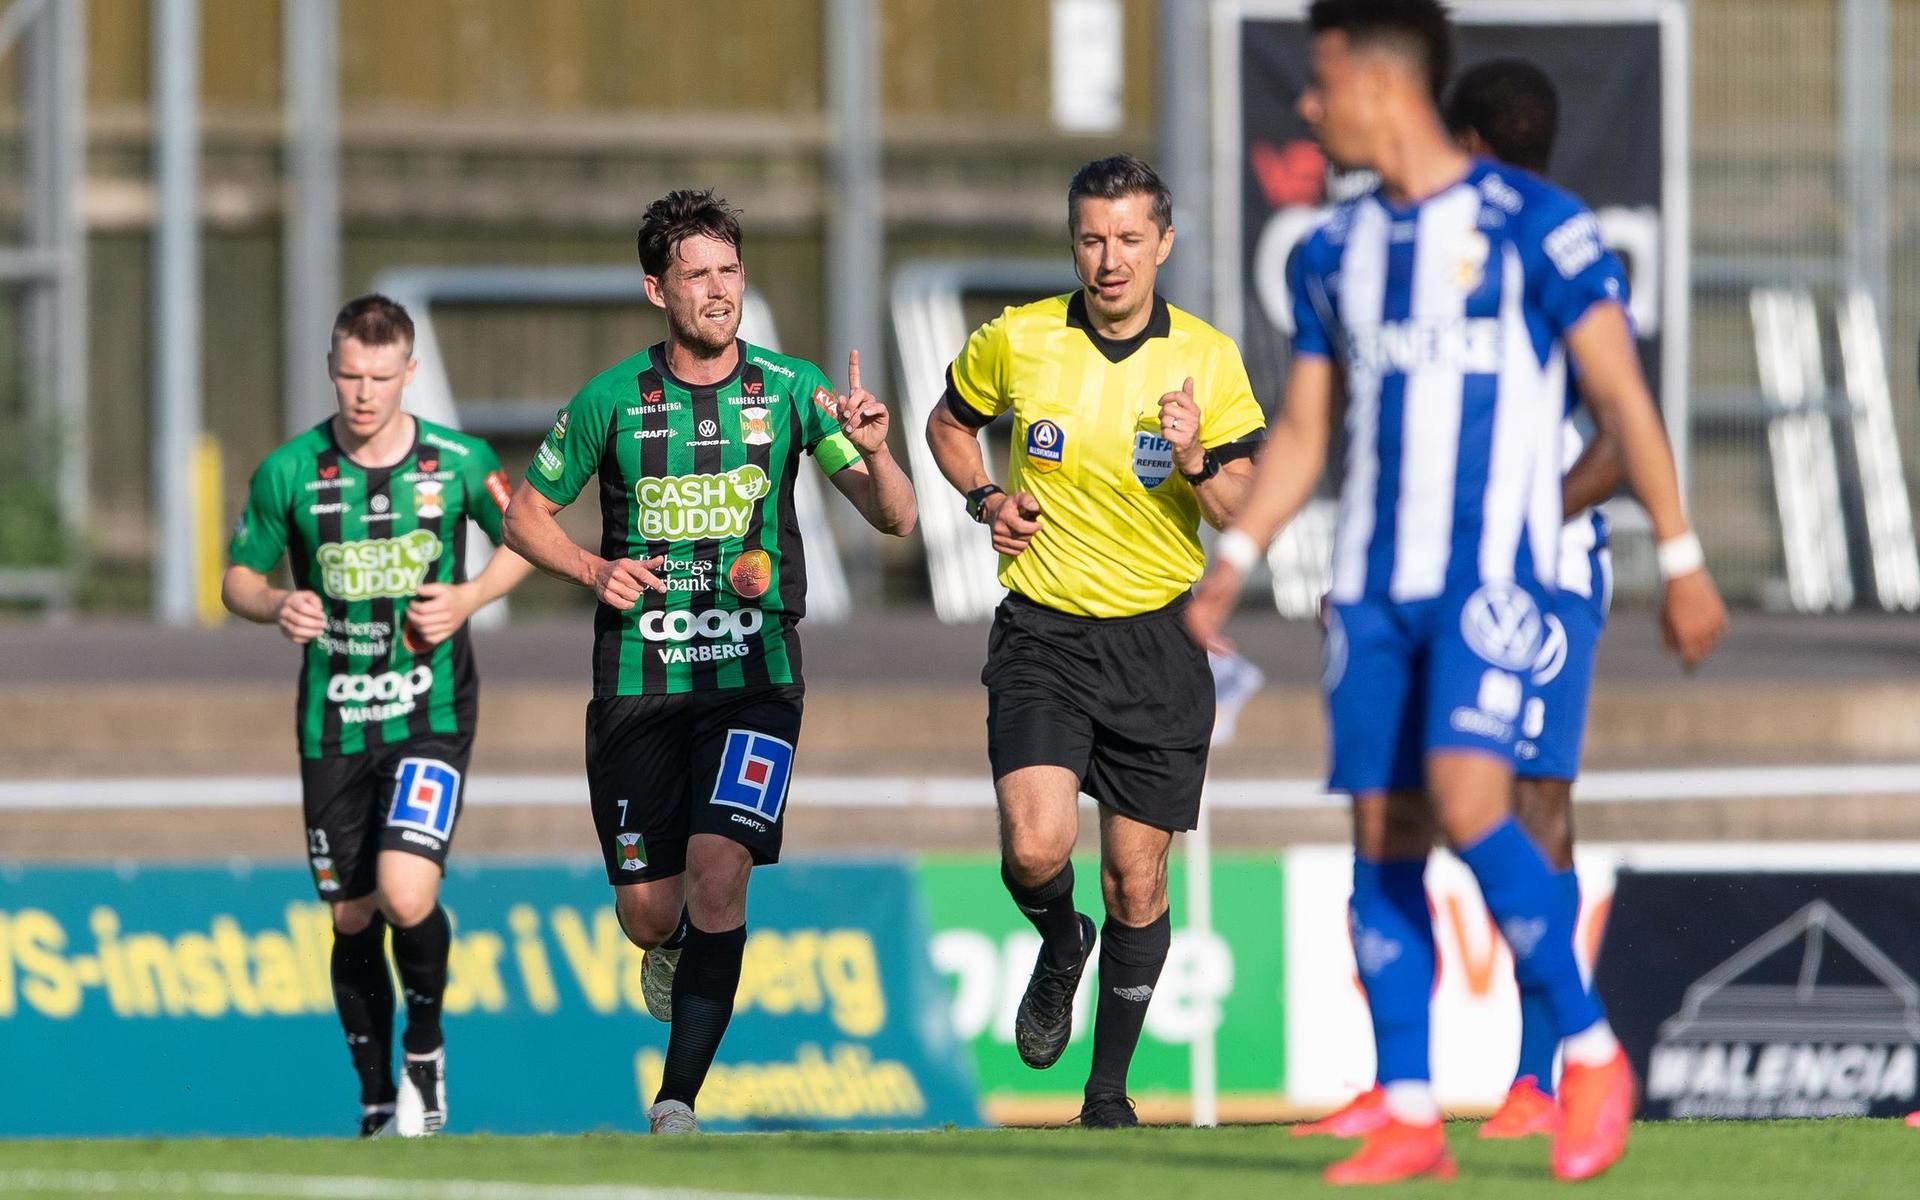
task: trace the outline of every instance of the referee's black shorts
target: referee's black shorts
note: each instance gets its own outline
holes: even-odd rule
[[[1169,831],[1192,830],[1197,822],[1215,710],[1213,681],[1205,652],[1190,637],[1181,620],[1186,594],[1164,608],[1128,618],[1091,618],[1065,614],[1011,592],[995,613],[982,680],[989,690],[989,756],[995,780],[1028,766],[1055,765],[1073,771],[1083,791],[1125,817]]]

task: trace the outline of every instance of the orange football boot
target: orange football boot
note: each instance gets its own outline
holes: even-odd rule
[[[1348,1158],[1330,1165],[1323,1173],[1323,1180],[1332,1185],[1368,1185],[1392,1183],[1421,1177],[1444,1180],[1453,1179],[1458,1169],[1448,1150],[1442,1123],[1412,1125],[1389,1119],[1384,1126],[1367,1135],[1360,1149]]]
[[[1908,1115],[1905,1119],[1905,1124],[1909,1127],[1920,1129],[1920,1110]]]
[[[1323,1136],[1341,1138],[1356,1138],[1363,1137],[1385,1126],[1390,1119],[1386,1111],[1384,1090],[1377,1082],[1371,1089],[1361,1094],[1340,1109],[1317,1121],[1293,1125],[1292,1132],[1293,1137]]]
[[[1479,1129],[1477,1137],[1490,1140],[1506,1140],[1553,1134],[1559,1126],[1559,1112],[1555,1099],[1540,1090],[1534,1077],[1529,1075],[1516,1080],[1500,1107]]]
[[[1559,1180],[1573,1181],[1591,1178],[1607,1170],[1624,1152],[1636,1103],[1636,1083],[1625,1053],[1617,1048],[1613,1058],[1599,1067],[1585,1067],[1570,1063],[1565,1066],[1560,1086],[1561,1125],[1554,1135],[1551,1155],[1552,1175]]]

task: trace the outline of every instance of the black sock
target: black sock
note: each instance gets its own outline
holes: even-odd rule
[[[657,948],[663,950],[674,950],[682,948],[690,925],[690,919],[684,906],[679,921],[674,933]]]
[[[1164,911],[1158,919],[1142,928],[1127,927],[1110,917],[1103,924],[1099,960],[1099,989],[1093,1043],[1093,1064],[1085,1092],[1089,1098],[1099,1095],[1125,1095],[1128,1069],[1139,1039],[1150,999],[1167,957],[1170,943],[1170,915]]]
[[[394,1011],[394,995],[385,955],[386,921],[376,913],[367,928],[353,935],[335,930],[330,969],[336,1003],[356,1073],[360,1078],[362,1104],[391,1104],[397,1095],[392,1075],[391,1046]]]
[[[450,924],[444,909],[436,906],[426,918],[411,927],[392,927],[393,956],[407,1003],[408,1020],[403,1040],[404,1049],[410,1054],[425,1055],[441,1048],[443,1041],[441,1023],[442,999],[446,987],[451,936]]]
[[[1046,959],[1053,967],[1064,968],[1078,961],[1081,950],[1079,916],[1073,905],[1074,872],[1070,862],[1054,878],[1035,888],[1029,888],[1019,883],[1003,859],[1002,872],[1003,883],[1019,908],[1041,935]]]
[[[714,934],[704,931],[688,923],[673,984],[673,1017],[662,1082],[654,1101],[679,1100],[692,1108],[731,1018],[740,978],[746,926]]]

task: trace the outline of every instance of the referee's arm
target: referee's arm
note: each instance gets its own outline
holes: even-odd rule
[[[963,496],[991,484],[978,434],[992,418],[988,417],[975,423],[964,421],[958,413],[971,410],[954,402],[954,394],[950,388],[945,401],[935,407],[928,420],[925,438],[944,477]],[[1011,556],[1019,555],[1039,530],[1042,520],[1037,500],[1023,492],[1013,496],[998,492],[986,498],[982,505],[983,522],[989,526],[995,551]]]

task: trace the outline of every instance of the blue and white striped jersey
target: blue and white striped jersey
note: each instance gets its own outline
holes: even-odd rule
[[[1591,599],[1598,593],[1604,609],[1609,606],[1607,571],[1601,561],[1602,552],[1608,550],[1610,531],[1605,513],[1598,506],[1567,519],[1561,533],[1557,582],[1559,590]],[[1571,469],[1585,448],[1587,440],[1573,414],[1582,404],[1576,383],[1570,378],[1562,437],[1562,474]]]
[[[1295,253],[1289,267],[1298,353],[1339,359],[1348,392],[1346,469],[1335,539],[1331,596],[1336,603],[1422,600],[1491,582],[1555,588],[1560,564],[1562,444],[1568,389],[1564,336],[1596,303],[1625,301],[1625,272],[1600,241],[1597,219],[1575,197],[1519,169],[1477,159],[1464,180],[1414,205],[1395,205],[1377,191],[1340,206]]]

